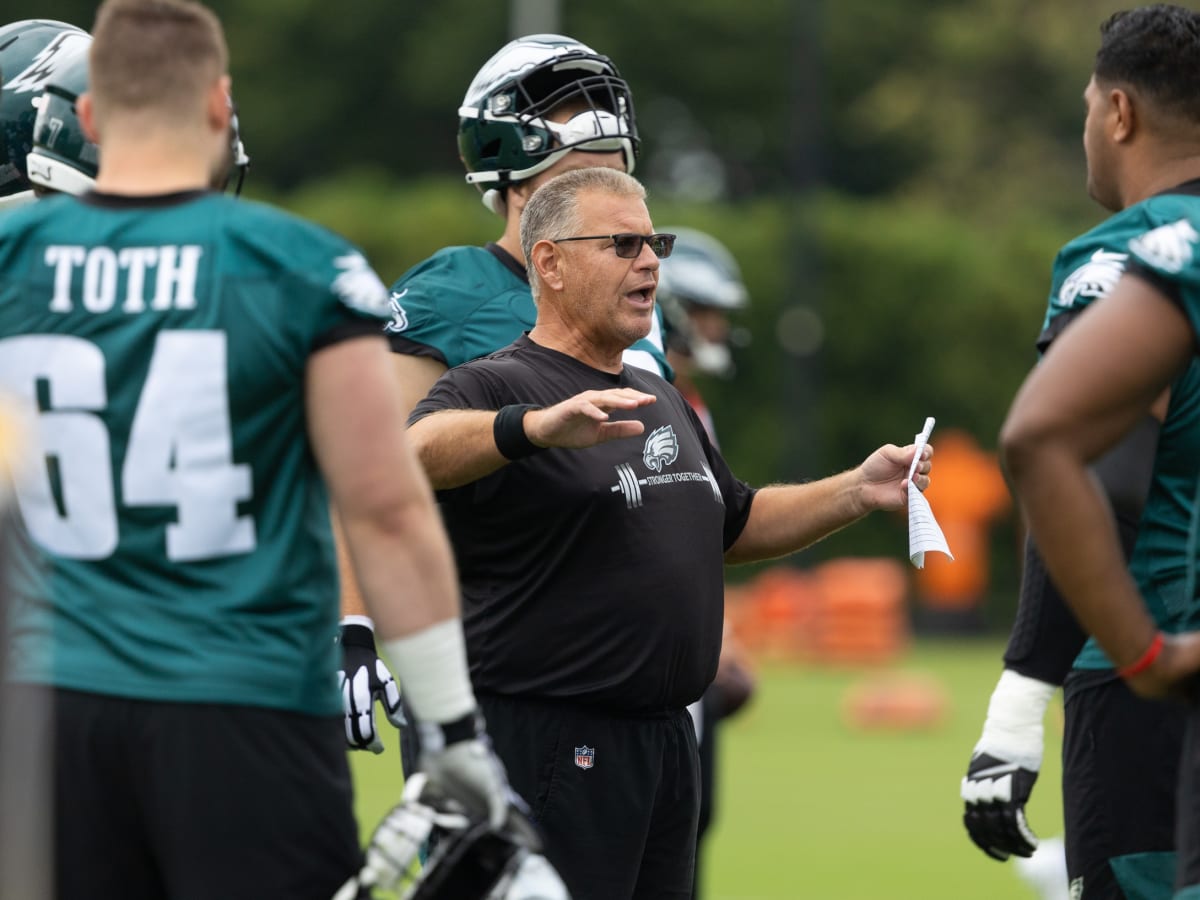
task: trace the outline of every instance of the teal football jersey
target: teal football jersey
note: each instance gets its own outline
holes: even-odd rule
[[[100,196],[50,198],[0,218],[0,390],[16,398],[34,422],[34,461],[17,485],[26,548],[16,568],[12,679],[134,698],[262,706],[330,716],[342,709],[335,687],[338,586],[326,491],[307,439],[304,394],[306,360],[317,349],[344,338],[378,334],[388,317],[387,290],[357,249],[322,229],[270,207],[209,193],[194,192],[141,200]]]
[[[1200,467],[1200,361],[1194,360],[1172,386],[1168,413],[1161,427],[1151,482],[1129,567],[1152,614],[1162,628],[1172,633],[1196,626],[1192,605],[1186,597],[1188,546],[1193,504]],[[1186,193],[1197,185],[1182,185],[1177,193],[1159,194],[1118,213],[1066,245],[1056,258],[1049,308],[1039,345],[1043,350],[1071,318],[1093,301],[1109,292],[1124,272],[1130,260],[1129,240],[1157,226],[1176,220],[1200,201],[1199,197]],[[1089,669],[1108,668],[1112,665],[1093,639],[1088,640],[1076,661],[1076,667]]]
[[[536,309],[524,269],[511,255],[493,243],[486,247],[464,246],[444,248],[406,272],[393,286],[391,298],[393,317],[386,329],[397,352],[434,358],[450,368],[490,354],[506,346],[535,325]],[[625,362],[674,380],[663,349],[661,311],[656,307],[651,333],[624,352]]]

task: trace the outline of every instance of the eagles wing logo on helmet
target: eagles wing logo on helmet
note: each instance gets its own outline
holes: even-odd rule
[[[1145,233],[1130,242],[1131,251],[1142,258],[1149,265],[1169,273],[1178,273],[1191,262],[1194,256],[1194,246],[1200,240],[1200,236],[1187,219],[1182,219],[1172,224],[1162,226]]]
[[[334,259],[335,267],[343,270],[334,280],[331,286],[347,306],[373,316],[384,317],[388,316],[390,308],[388,290],[371,267],[361,253],[350,253]]]
[[[1128,254],[1101,250],[1097,250],[1088,261],[1073,272],[1064,282],[1055,301],[1058,306],[1071,307],[1079,297],[1099,298],[1109,293],[1123,274]]]
[[[85,46],[90,43],[90,36],[80,30],[68,30],[61,32],[55,37],[36,55],[28,66],[2,85],[2,90],[14,93],[27,93],[40,91],[53,77],[64,62],[71,62],[74,58],[73,50],[81,44]]]
[[[679,453],[679,445],[677,437],[671,425],[667,425],[655,429],[646,440],[643,453],[643,461],[647,467],[657,473],[662,471],[665,467],[675,462]]]

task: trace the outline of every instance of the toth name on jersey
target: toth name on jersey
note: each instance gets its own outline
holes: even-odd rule
[[[66,315],[79,307],[91,313],[106,313],[118,305],[123,312],[133,314],[147,311],[190,310],[196,307],[196,284],[203,247],[199,245],[174,245],[125,247],[118,250],[106,246],[50,245],[44,251],[43,264],[53,270],[53,289],[49,301],[49,311]]]

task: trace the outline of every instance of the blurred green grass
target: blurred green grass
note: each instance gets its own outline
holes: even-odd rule
[[[962,826],[958,786],[978,734],[1001,663],[1002,641],[974,639],[918,640],[897,662],[886,667],[828,668],[763,663],[759,670],[759,689],[750,707],[720,729],[719,805],[705,847],[702,900],[867,900],[884,897],[906,900],[959,900],[970,897],[992,900],[1029,900],[1037,895],[1019,877],[1012,863],[1000,864],[984,856],[970,842]],[[846,694],[860,683],[892,675],[930,678],[944,690],[947,709],[937,726],[910,732],[864,731],[847,726],[842,713]],[[385,755],[352,754],[357,810],[364,838],[397,798],[402,784],[395,733],[389,732]],[[1061,833],[1060,765],[1061,705],[1056,701],[1047,717],[1045,762],[1028,811],[1031,825],[1042,838]]]

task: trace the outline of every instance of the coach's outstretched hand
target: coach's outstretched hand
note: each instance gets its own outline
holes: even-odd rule
[[[485,732],[482,716],[476,711],[457,721],[443,724],[418,722],[422,748],[421,771],[425,772],[431,785],[462,805],[472,817],[488,819],[493,828],[500,828],[507,821],[511,799],[516,796],[509,785],[503,764],[495,754]]]
[[[990,857],[1003,861],[1011,855],[1030,857],[1037,848],[1038,839],[1026,821],[1025,807],[1038,776],[1044,748],[1043,716],[1056,686],[1005,669],[992,696],[982,735],[973,752],[966,777],[961,781],[961,796],[965,805],[963,820],[971,840]]]
[[[610,421],[609,413],[613,411],[631,410],[656,402],[656,396],[630,388],[615,388],[604,390],[583,392],[548,408],[526,413],[523,424],[527,436],[537,447],[586,448],[608,441],[640,435],[645,430],[642,422],[632,419]]]
[[[342,667],[338,672],[338,687],[342,694],[346,741],[349,748],[382,753],[384,746],[375,724],[375,700],[380,701],[388,721],[398,729],[407,724],[402,708],[400,687],[383,661],[377,654],[373,630],[365,617],[353,617],[352,621],[344,620],[339,629],[339,639],[342,649]]]

